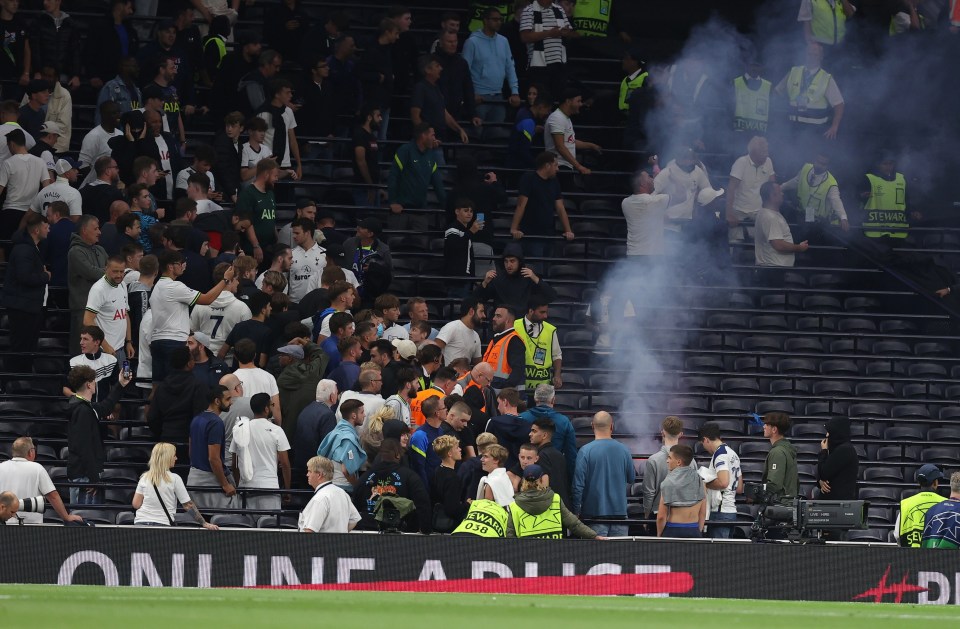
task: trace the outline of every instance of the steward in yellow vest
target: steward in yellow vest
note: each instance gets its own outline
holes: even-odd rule
[[[896,171],[896,163],[892,156],[884,154],[874,173],[866,174],[866,187],[861,189],[861,196],[865,213],[863,223],[864,235],[873,238],[887,236],[891,238],[906,238],[909,227],[906,198],[906,183],[904,175]]]
[[[894,534],[898,539],[900,546],[917,548],[921,546],[926,511],[932,506],[946,499],[937,493],[938,481],[944,476],[938,467],[932,464],[925,464],[917,471],[916,478],[921,491],[917,494],[902,500]]]
[[[501,538],[505,537],[508,521],[508,515],[506,510],[496,502],[488,499],[475,499],[471,504],[468,512],[463,521],[453,530],[452,535],[469,535],[490,538]]]
[[[483,28],[483,14],[486,9],[491,7],[497,9],[503,18],[504,23],[512,19],[514,15],[512,2],[501,2],[473,1],[470,6],[470,14],[468,28],[470,33]]]
[[[621,82],[619,90],[618,107],[620,111],[626,113],[630,110],[629,100],[634,91],[641,89],[648,75],[643,69],[643,62],[637,52],[628,49],[623,58],[622,63],[622,71],[627,75]]]
[[[526,389],[533,391],[538,384],[553,383],[554,371],[553,340],[556,333],[556,327],[543,320],[534,322],[525,318],[516,320],[514,327],[519,337],[523,340],[525,347],[525,367]],[[529,331],[524,326],[529,326],[534,332]],[[548,306],[542,306],[545,311]]]
[[[812,42],[807,45],[807,57],[804,65],[793,67],[776,89],[777,93],[786,96],[789,102],[789,120],[809,128],[828,128],[823,135],[828,139],[835,139],[844,110],[842,96],[832,76],[821,67],[823,59],[823,47],[820,43]],[[832,123],[827,127],[832,115]]]
[[[798,210],[806,223],[828,223],[838,225],[846,232],[849,228],[848,218],[840,196],[837,180],[829,171],[830,157],[820,150],[812,163],[806,163],[793,179],[784,183],[782,188],[784,192],[795,191]]]
[[[613,0],[578,0],[574,7],[572,19],[573,28],[582,36],[589,37],[607,37]]]
[[[770,81],[760,78],[760,71],[763,67],[757,62],[751,62],[746,73],[734,79],[735,104],[734,115],[734,127],[736,131],[750,132],[763,134],[767,132],[769,113],[770,94],[772,85]]]
[[[509,505],[510,518],[507,525],[506,536],[522,538],[527,537],[549,539],[563,539],[565,529],[569,529],[573,536],[588,539],[593,539],[598,537],[595,531],[581,521],[567,509],[558,495],[543,484],[543,470],[538,464],[531,464],[525,469],[519,493],[514,496],[514,502]]]
[[[810,19],[802,20],[804,25],[804,33],[807,41],[813,41],[830,46],[843,42],[845,35],[845,20],[854,13],[854,9],[847,0],[811,0],[811,12]]]

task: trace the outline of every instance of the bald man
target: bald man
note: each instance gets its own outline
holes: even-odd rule
[[[625,519],[627,514],[627,489],[635,482],[635,470],[630,449],[613,439],[613,418],[608,412],[601,411],[595,414],[591,422],[595,437],[593,441],[579,450],[572,485],[572,501],[571,510],[582,518]],[[624,524],[590,524],[600,536],[621,537],[628,535],[628,526]]]
[[[44,467],[36,462],[36,448],[31,437],[19,437],[12,444],[12,459],[0,464],[0,490],[14,493],[19,496],[30,497],[43,496],[64,522],[83,521],[80,516],[70,514],[66,509],[58,492]],[[43,513],[25,513],[20,516],[25,524],[43,524]]]
[[[118,199],[111,202],[108,209],[109,215],[109,220],[105,223],[100,223],[101,231],[100,244],[107,251],[108,255],[117,255],[125,241],[130,240],[122,237],[124,235],[119,233],[116,226],[117,221],[121,215],[130,212],[130,206],[126,201]]]
[[[0,494],[0,522],[5,523],[10,519],[15,517],[19,506],[19,499],[13,492],[5,491]]]
[[[473,412],[470,423],[475,435],[483,432],[489,419],[497,413],[496,395],[491,386],[494,375],[494,369],[489,363],[481,362],[472,368],[471,372],[458,381],[462,391],[463,401],[469,405]]]
[[[230,409],[221,413],[220,417],[224,421],[225,437],[225,452],[230,452],[230,448],[233,438],[233,430],[240,417],[253,418],[253,414],[250,404],[250,397],[245,394],[242,382],[235,374],[231,373],[220,378],[219,384],[225,387],[233,396]],[[229,478],[230,470],[231,457],[226,457],[225,472]]]

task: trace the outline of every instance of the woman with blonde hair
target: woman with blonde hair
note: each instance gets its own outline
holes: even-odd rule
[[[374,461],[379,451],[383,438],[383,425],[385,421],[395,418],[395,411],[392,407],[382,406],[378,411],[365,421],[361,437],[361,445],[367,453],[369,461]]]
[[[161,442],[155,445],[150,456],[148,471],[141,476],[132,503],[136,511],[134,525],[165,526],[173,526],[178,501],[185,509],[199,525],[208,530],[218,530],[218,526],[206,522],[191,499],[180,476],[169,472],[177,461],[176,449],[173,444]]]

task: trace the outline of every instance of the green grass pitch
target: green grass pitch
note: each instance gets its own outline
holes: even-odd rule
[[[739,629],[767,628],[866,629],[900,628],[912,622],[958,621],[960,612],[955,606],[944,607],[884,604],[788,602],[707,599],[431,594],[210,589],[159,589],[118,587],[0,585],[0,626],[7,628],[76,629],[122,627],[169,629],[178,626],[237,627],[389,627],[393,629],[450,629],[464,625],[490,627],[525,626],[611,628],[699,628],[721,624]]]

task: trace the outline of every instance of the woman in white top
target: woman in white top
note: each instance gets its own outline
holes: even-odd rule
[[[481,455],[481,464],[483,471],[487,473],[479,482],[476,499],[488,499],[496,502],[503,507],[507,507],[513,502],[514,494],[513,486],[504,467],[510,454],[506,448],[498,444],[486,446]]]
[[[206,522],[191,499],[180,476],[169,472],[177,461],[175,445],[161,442],[155,445],[151,454],[148,471],[141,476],[132,503],[136,511],[134,525],[171,526],[178,502],[182,505],[185,511],[190,514],[198,524],[209,530],[218,530],[218,526]]]

